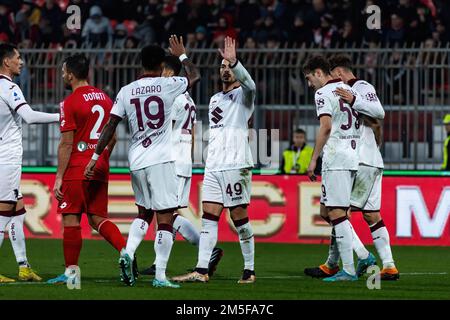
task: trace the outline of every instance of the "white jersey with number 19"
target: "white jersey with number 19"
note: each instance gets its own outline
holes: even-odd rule
[[[171,114],[173,105],[176,98],[187,90],[188,86],[188,79],[184,77],[143,77],[122,88],[118,94],[110,115],[115,115],[121,118],[127,117],[131,135],[131,142],[129,148],[129,157],[130,170],[137,170],[157,164],[176,160],[172,151],[172,127]]]
[[[351,88],[340,80],[331,80],[324,86],[315,92],[315,101],[317,112],[319,118],[326,115],[331,116],[332,122],[332,126],[330,136],[323,149],[323,158],[322,171],[337,170],[358,170],[358,157],[357,148],[360,141],[360,125],[357,112],[352,109],[350,105],[344,102],[335,92],[338,87],[346,89],[357,95]]]

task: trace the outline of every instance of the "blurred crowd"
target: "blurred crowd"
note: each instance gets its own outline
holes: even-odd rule
[[[364,46],[370,43],[377,43],[388,46],[397,45],[417,46],[423,43],[446,43],[450,41],[450,1],[445,0],[246,0],[53,0],[0,0],[0,42],[13,42],[25,48],[36,47],[68,47],[135,48],[154,43],[165,45],[170,34],[182,34],[188,47],[205,48],[218,46],[226,35],[238,38],[240,45],[249,48],[268,48],[310,46],[325,48],[334,47]],[[366,26],[367,17],[366,6],[377,5],[381,8],[381,30],[369,30]],[[67,22],[70,14],[65,11],[72,5],[78,5],[81,15],[80,29],[68,28]]]

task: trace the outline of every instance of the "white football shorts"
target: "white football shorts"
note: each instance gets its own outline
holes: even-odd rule
[[[379,211],[381,207],[382,177],[383,173],[383,169],[378,168],[364,165],[359,165],[352,191],[351,196],[351,205],[363,211]]]
[[[221,204],[226,208],[242,205],[246,205],[250,203],[251,191],[251,181],[252,173],[250,169],[245,168],[243,169],[221,171],[206,171],[204,177],[202,191],[202,202],[211,202]]]
[[[21,169],[21,165],[14,165],[2,164],[0,167],[0,178],[1,176],[0,185],[0,202],[16,202],[23,197],[22,196],[19,189],[20,189]]]
[[[178,185],[177,197],[178,199],[178,207],[180,208],[184,208],[188,207],[189,203],[189,199],[191,183],[191,177],[186,177],[177,175]]]
[[[356,171],[346,170],[331,170],[327,171],[322,171],[322,186],[321,203],[325,205],[328,208],[332,207],[345,208],[349,208],[352,188],[356,173]]]
[[[157,211],[160,211],[178,208],[178,199],[177,195],[178,185],[178,180],[175,171],[175,165],[173,161],[153,165],[148,167],[131,172],[132,187],[135,194],[136,204],[143,207]]]

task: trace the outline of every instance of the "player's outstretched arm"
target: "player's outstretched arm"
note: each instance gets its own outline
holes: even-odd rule
[[[17,110],[17,112],[27,124],[37,124],[50,123],[59,122],[60,117],[59,113],[48,113],[36,111],[34,111],[28,104],[20,106]]]
[[[230,68],[232,69],[234,74],[236,78],[240,83],[242,87],[246,101],[246,105],[252,105],[256,94],[256,85],[254,81],[251,76],[242,64],[237,58],[236,49],[236,44],[235,40],[230,37],[226,37],[224,41],[224,49],[218,49],[223,59],[227,60],[230,64]]]
[[[362,120],[364,125],[371,128],[374,134],[376,142],[378,147],[380,147],[382,143],[382,126],[380,122],[380,120],[372,118],[366,115],[362,115]]]
[[[201,78],[199,70],[192,62],[187,56],[185,48],[183,44],[183,37],[178,38],[175,34],[169,37],[169,46],[170,44],[169,50],[171,54],[178,57],[181,61],[186,72],[186,76],[189,82],[188,85],[189,88],[192,88]]]
[[[383,108],[374,90],[367,90],[366,92],[358,93],[355,92],[353,93],[346,89],[342,88],[337,88],[336,92],[341,98],[352,106],[352,108],[359,112],[375,119],[384,119],[385,113]]]
[[[96,147],[95,152],[91,160],[87,166],[86,166],[84,174],[86,178],[91,179],[94,174],[94,169],[97,161],[99,157],[114,137],[116,129],[119,123],[123,119],[118,116],[111,114],[109,119],[102,131]]]
[[[310,180],[315,181],[316,177],[314,173],[317,165],[317,161],[330,135],[332,127],[332,120],[330,115],[321,115],[320,118],[320,126],[316,136],[316,140],[312,157],[309,165],[307,171]]]

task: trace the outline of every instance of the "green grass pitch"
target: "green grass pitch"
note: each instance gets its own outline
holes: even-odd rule
[[[401,274],[400,280],[395,282],[381,282],[381,290],[369,290],[366,286],[366,277],[351,283],[325,283],[320,280],[308,278],[303,273],[304,267],[317,265],[325,260],[328,249],[326,245],[275,244],[256,243],[256,267],[257,283],[249,285],[238,285],[237,281],[242,271],[242,259],[238,243],[220,243],[219,246],[224,249],[225,254],[214,277],[206,284],[199,283],[183,284],[181,289],[158,289],[151,286],[151,277],[140,277],[134,287],[128,287],[119,282],[118,254],[106,241],[84,240],[80,258],[81,278],[81,290],[69,290],[63,285],[48,285],[44,283],[26,283],[0,284],[0,300],[11,299],[179,299],[195,300],[200,299],[265,299],[269,300],[306,299],[450,299],[450,247],[393,247],[393,253]],[[62,240],[47,240],[31,239],[26,241],[29,259],[33,266],[45,280],[57,275],[63,271]],[[194,266],[197,256],[197,248],[178,240],[173,248],[168,268],[168,277],[185,273],[187,268]],[[9,241],[6,238],[0,251],[0,274],[17,278],[17,267]],[[140,269],[152,263],[154,257],[153,242],[145,241],[137,251]],[[374,248],[369,245],[368,250],[375,253]]]

